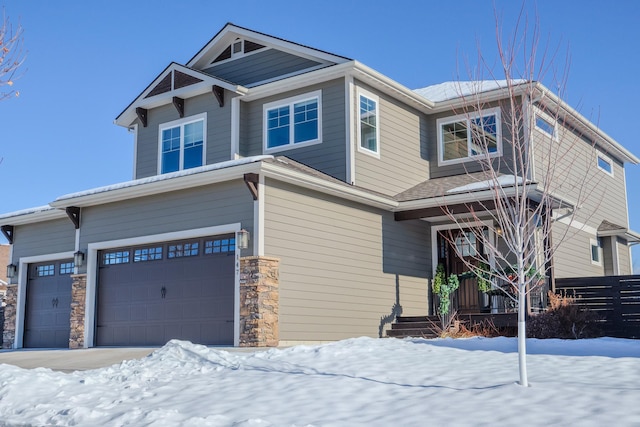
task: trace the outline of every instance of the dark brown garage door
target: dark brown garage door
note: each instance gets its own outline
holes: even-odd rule
[[[68,348],[70,331],[71,289],[72,280],[70,276],[73,272],[74,265],[72,260],[63,260],[29,265],[28,276],[24,341],[24,347],[39,348]]]
[[[100,265],[98,283],[97,332],[96,345],[101,346],[121,346],[162,345],[171,339],[180,339],[208,345],[233,345],[235,270],[234,266],[235,244],[234,234],[140,246],[112,249],[99,252]]]

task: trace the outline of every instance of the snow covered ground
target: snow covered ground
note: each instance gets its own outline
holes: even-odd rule
[[[107,368],[67,374],[43,369],[27,370],[0,364],[0,425],[161,426],[233,426],[254,427],[277,426],[526,426],[640,426],[640,341],[607,338],[576,341],[550,340],[528,340],[530,388],[517,386],[517,363],[516,342],[514,338],[411,340],[357,338],[320,346],[302,346],[249,353],[232,353],[174,340],[144,359],[127,361]]]

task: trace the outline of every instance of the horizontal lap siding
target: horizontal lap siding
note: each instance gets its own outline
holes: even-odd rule
[[[429,165],[428,160],[426,118],[416,111],[360,82],[355,83],[379,97],[380,159],[359,151],[356,146],[355,157],[356,184],[361,187],[368,188],[390,195],[395,195],[429,178]],[[356,132],[359,132],[359,99],[357,89],[353,95],[355,100],[353,115]],[[353,136],[356,145],[358,140],[356,135]]]
[[[556,278],[576,277],[599,276],[604,275],[604,263],[600,266],[591,263],[591,250],[590,239],[596,239],[589,233],[571,228],[563,239],[563,235],[568,226],[560,223],[555,223],[553,227],[553,244],[558,246],[554,256],[554,273]]]
[[[346,178],[345,117],[345,111],[344,80],[338,79],[318,85],[314,85],[298,90],[284,93],[256,101],[241,104],[242,127],[240,132],[241,136],[241,146],[240,151],[243,156],[253,156],[263,154],[263,115],[263,104],[284,99],[322,89],[322,143],[305,147],[299,147],[287,150],[271,152],[269,154],[285,156],[342,180]]]
[[[312,341],[333,340],[362,335],[378,336],[380,329],[389,326],[380,320],[391,314],[398,290],[400,304],[405,315],[425,315],[427,308],[427,275],[431,268],[428,248],[430,239],[428,224],[419,221],[401,223],[393,221],[392,214],[268,179],[265,191],[265,255],[280,258],[280,339],[284,341]]]
[[[206,164],[212,164],[230,159],[231,141],[230,133],[231,129],[231,92],[225,90],[225,102],[223,107],[219,106],[218,102],[212,93],[208,93],[191,98],[185,99],[185,105],[184,118],[187,119],[191,116],[207,112]],[[148,127],[138,126],[136,162],[136,178],[153,176],[158,174],[159,126],[164,123],[180,119],[178,110],[171,104],[148,110]]]
[[[13,259],[12,262],[17,262],[20,257],[36,256],[62,252],[73,251],[75,247],[75,229],[73,224],[69,218],[43,222],[26,225],[16,226],[14,232]]]
[[[243,227],[251,232],[253,231],[253,200],[243,181],[233,181],[208,186],[204,186],[102,205],[83,209],[83,223],[81,233],[81,247],[86,247],[88,243],[128,238],[241,222]]]
[[[306,69],[319,65],[319,63],[314,61],[274,49],[268,49],[253,54],[220,64],[216,65],[204,70],[204,72],[240,85],[249,85]]]

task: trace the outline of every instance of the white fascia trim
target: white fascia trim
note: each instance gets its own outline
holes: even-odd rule
[[[176,172],[178,176],[146,182],[145,179],[140,179],[140,183],[133,181],[127,186],[121,188],[111,189],[105,186],[103,191],[61,199],[54,201],[50,205],[57,208],[62,208],[70,206],[76,206],[81,207],[90,206],[152,195],[226,181],[243,177],[245,173],[256,172],[259,168],[260,160],[274,158],[267,155],[237,160],[246,160],[246,163],[217,169],[191,173],[191,169]],[[67,216],[63,211],[61,217]],[[230,165],[237,161],[229,161]],[[186,173],[184,176],[179,173]]]
[[[265,217],[264,219],[265,211],[265,178],[263,174],[259,174],[258,199],[254,203],[254,252],[255,256],[264,256],[265,252]]]
[[[0,217],[0,224],[7,225],[23,225],[64,218],[68,218],[65,212],[48,206],[46,209],[38,208],[23,210],[5,214]]]
[[[84,347],[86,348],[94,346],[95,334],[94,328],[96,312],[97,295],[96,291],[98,262],[98,251],[125,246],[134,246],[181,239],[187,239],[212,235],[238,232],[241,228],[241,222],[222,225],[193,229],[136,237],[89,243],[87,250],[87,284],[85,306],[85,318]],[[236,248],[234,307],[234,346],[239,346],[239,276],[240,250]],[[72,251],[69,257],[73,257]]]
[[[233,97],[231,100],[231,133],[230,137],[231,141],[231,154],[230,159],[239,159],[240,135],[240,101],[238,97]]]
[[[356,185],[355,139],[354,137],[355,129],[355,124],[352,118],[355,111],[354,90],[354,79],[350,74],[345,77],[345,133],[346,165],[346,172],[347,182],[352,185]]]
[[[330,194],[345,199],[350,200],[370,206],[376,207],[381,209],[392,210],[399,204],[391,198],[371,194],[358,189],[335,183],[294,171],[281,168],[274,164],[268,163],[262,163],[261,173],[267,177],[290,183],[301,187],[315,190],[326,194]]]
[[[73,258],[73,251],[55,253],[35,256],[23,257],[19,258],[18,277],[18,289],[16,305],[16,316],[14,348],[23,348],[24,329],[26,310],[26,292],[28,273],[28,265],[34,263]]]
[[[129,132],[133,132],[133,162],[132,179],[135,179],[137,171],[137,166],[138,138],[138,124],[136,123],[132,125],[134,126],[129,127],[128,130]]]
[[[552,214],[552,219],[555,221],[568,226],[584,232],[588,233],[593,236],[598,236],[598,230],[594,227],[585,224],[569,217],[562,216],[558,213],[554,211]]]

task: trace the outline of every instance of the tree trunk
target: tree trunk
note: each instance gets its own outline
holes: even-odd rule
[[[524,281],[520,280],[518,287],[519,291],[518,302],[518,353],[519,369],[520,385],[528,388],[528,379],[526,361],[526,321],[525,288]]]

